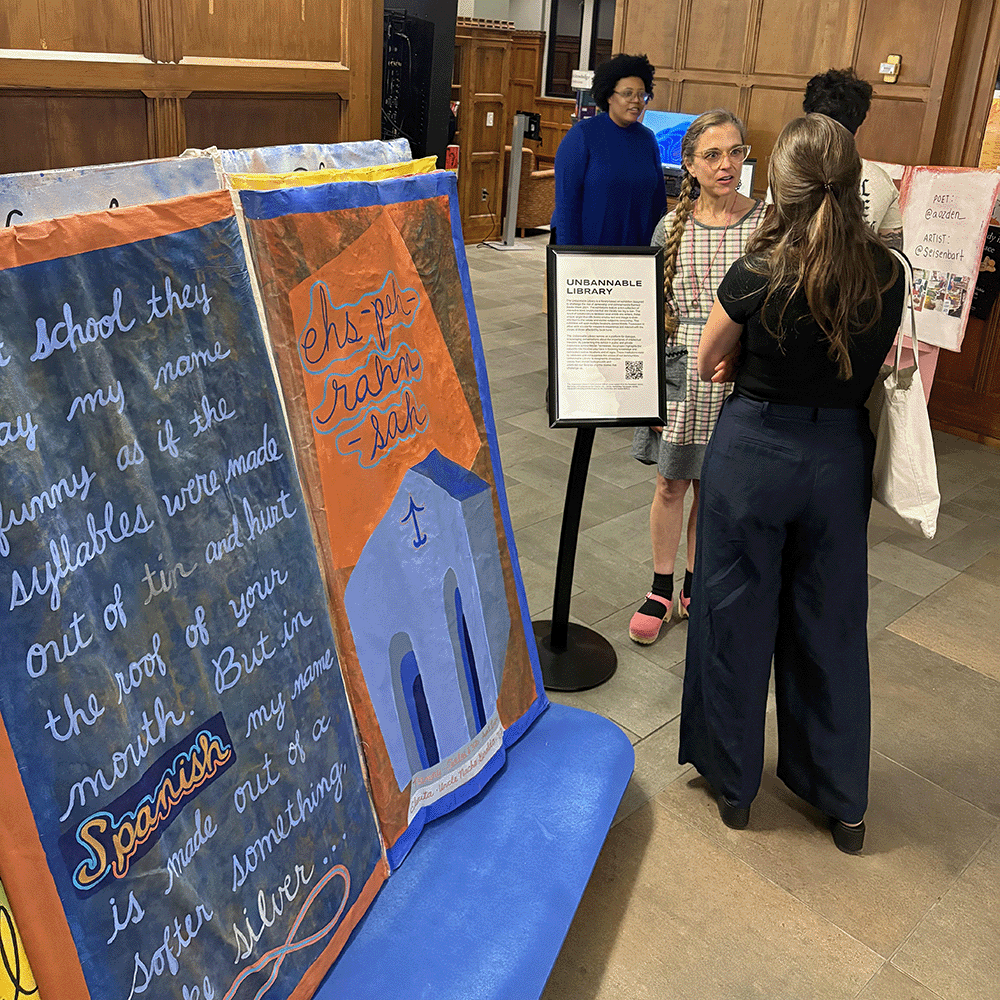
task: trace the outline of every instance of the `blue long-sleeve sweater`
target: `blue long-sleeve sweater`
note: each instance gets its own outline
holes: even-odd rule
[[[638,121],[624,128],[616,124],[609,114],[601,114],[576,123],[565,136],[557,150],[555,165],[556,205],[553,217],[557,242],[562,245],[648,246],[657,223],[666,210],[666,195],[658,145],[652,132]]]

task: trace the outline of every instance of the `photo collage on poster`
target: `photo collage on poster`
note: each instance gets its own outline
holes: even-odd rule
[[[918,269],[916,267],[913,271],[913,307],[916,312],[937,310],[948,316],[957,318],[961,317],[969,291],[970,281],[968,275],[958,275],[943,271]]]

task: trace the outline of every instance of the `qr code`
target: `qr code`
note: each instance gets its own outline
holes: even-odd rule
[[[643,380],[643,360],[625,361],[625,380]]]

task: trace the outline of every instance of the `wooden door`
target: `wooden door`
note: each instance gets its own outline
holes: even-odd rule
[[[511,47],[511,30],[488,28],[465,23],[460,18],[456,31],[456,68],[459,74],[460,100],[459,117],[460,148],[459,195],[465,242],[475,242],[499,237],[502,229],[502,207],[504,147],[510,140],[510,124],[506,100],[510,81]]]

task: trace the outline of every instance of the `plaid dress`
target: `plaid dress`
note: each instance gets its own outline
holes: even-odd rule
[[[727,228],[706,226],[689,217],[682,235],[673,287],[679,322],[677,344],[688,349],[687,393],[685,401],[666,403],[667,420],[660,440],[646,428],[637,429],[633,446],[634,457],[647,464],[656,464],[659,473],[668,479],[699,479],[704,452],[724,400],[731,391],[731,384],[701,382],[697,372],[697,356],[701,333],[715,299],[717,289],[730,266],[743,255],[748,238],[761,222],[766,207],[759,201],[742,217]],[[650,244],[662,247],[674,217],[671,211],[657,225]]]

